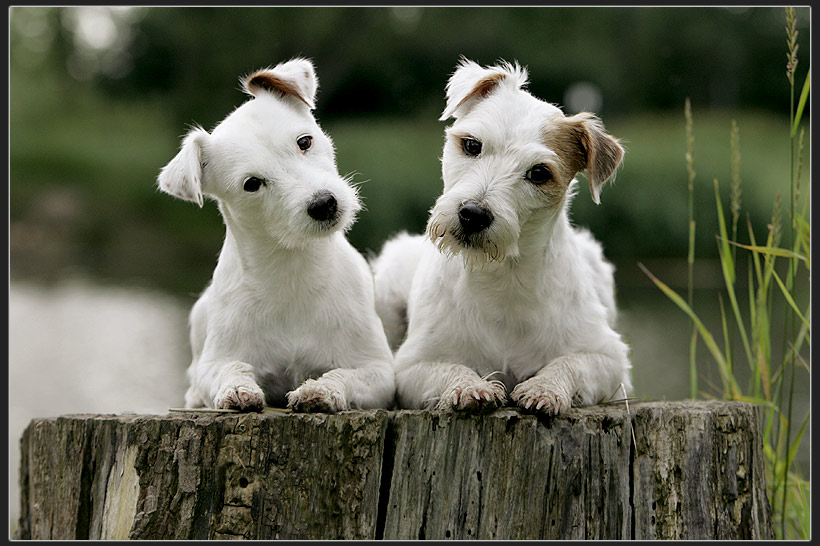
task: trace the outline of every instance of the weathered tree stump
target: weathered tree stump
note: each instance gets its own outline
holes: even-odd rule
[[[269,409],[260,414],[176,412],[163,416],[133,415],[81,415],[33,420],[21,438],[21,515],[17,538],[26,539],[568,539],[759,539],[772,537],[769,503],[766,496],[759,409],[752,404],[719,402],[631,403],[629,414],[623,404],[574,409],[557,418],[542,418],[507,407],[484,415],[415,411],[354,411],[337,414],[295,414]]]

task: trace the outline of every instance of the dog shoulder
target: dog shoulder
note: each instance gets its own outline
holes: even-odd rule
[[[579,255],[583,256],[586,262],[591,263],[599,263],[603,264],[605,268],[614,268],[608,261],[605,256],[603,246],[587,228],[579,227],[573,228],[573,235],[574,239],[573,243]]]
[[[589,287],[606,310],[606,321],[610,326],[614,326],[617,313],[615,301],[615,282],[614,278],[615,266],[605,258],[602,244],[596,240],[590,231],[584,228],[574,228],[575,239],[574,244],[578,252],[579,266],[583,270],[578,278],[585,279],[584,283]]]

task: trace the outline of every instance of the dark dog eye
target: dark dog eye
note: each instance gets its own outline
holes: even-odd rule
[[[243,189],[248,192],[256,192],[261,186],[265,185],[264,180],[256,177],[249,177],[244,181]]]
[[[466,137],[461,139],[462,149],[466,155],[475,157],[481,153],[482,147],[482,143],[474,138]]]
[[[308,135],[306,135],[297,139],[297,145],[301,151],[305,151],[309,149],[312,145],[313,137]]]
[[[552,175],[548,167],[539,164],[534,166],[527,172],[526,177],[529,181],[536,185],[540,185],[545,183],[552,179]]]

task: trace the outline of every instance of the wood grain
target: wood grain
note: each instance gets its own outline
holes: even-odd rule
[[[21,516],[16,539],[574,539],[764,539],[773,537],[765,485],[759,408],[748,403],[685,401],[632,403],[628,412],[622,404],[572,409],[558,417],[546,418],[505,407],[486,414],[372,410],[343,412],[335,415],[290,413],[272,410],[251,414],[177,411],[164,415],[78,415],[32,420],[21,440]]]

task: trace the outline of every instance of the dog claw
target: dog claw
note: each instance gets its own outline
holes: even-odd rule
[[[214,399],[213,406],[218,409],[235,409],[241,411],[261,411],[264,405],[264,394],[260,388],[254,384],[247,384],[245,385],[229,385],[224,387]]]
[[[502,405],[506,399],[506,395],[503,388],[491,383],[485,381],[481,381],[476,383],[471,382],[464,385],[458,385],[450,388],[442,394],[435,409],[444,410],[458,410],[482,408],[490,408]]]
[[[299,388],[287,394],[288,403],[288,407],[294,411],[307,412],[334,413],[348,408],[348,405],[342,392],[332,386],[320,381],[313,379],[309,379],[302,384]]]

